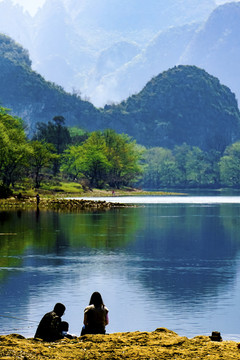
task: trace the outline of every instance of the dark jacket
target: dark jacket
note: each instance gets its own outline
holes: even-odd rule
[[[44,315],[39,324],[34,337],[39,338],[45,341],[54,341],[63,338],[63,337],[60,326],[61,321],[61,317],[57,315],[54,311],[52,311]]]

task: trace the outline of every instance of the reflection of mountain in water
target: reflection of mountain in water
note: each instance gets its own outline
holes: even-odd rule
[[[143,233],[136,235],[140,239],[131,247],[131,251],[142,258],[137,266],[145,270],[139,272],[138,279],[144,286],[153,290],[155,295],[163,296],[174,302],[190,300],[197,303],[205,298],[213,297],[236,277],[236,256],[240,247],[239,236],[236,228],[239,223],[238,213],[240,208],[226,205],[208,206],[196,206],[166,205],[159,207],[148,207],[146,217],[148,219]],[[232,213],[230,218],[226,220],[227,215],[232,208]],[[231,226],[227,226],[229,221],[235,224],[235,229]]]

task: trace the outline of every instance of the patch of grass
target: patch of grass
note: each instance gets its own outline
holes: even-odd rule
[[[79,194],[83,193],[83,189],[81,185],[73,182],[60,182],[53,184],[43,185],[41,189],[44,190],[52,192],[61,193],[66,193]]]

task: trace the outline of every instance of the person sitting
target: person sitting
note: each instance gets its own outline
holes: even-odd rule
[[[101,294],[98,292],[94,292],[91,297],[90,299],[89,306],[86,307],[84,311],[84,322],[83,320],[84,325],[81,332],[81,336],[87,334],[105,334],[105,326],[109,324],[108,315],[108,310],[106,306],[104,305]]]
[[[60,328],[62,332],[62,336],[67,338],[69,339],[73,339],[77,337],[74,335],[69,334],[68,329],[69,331],[69,326],[68,322],[64,321],[63,320],[60,324]]]
[[[65,307],[62,303],[57,303],[54,307],[53,311],[46,313],[41,320],[37,328],[34,338],[39,338],[45,341],[55,341],[63,338],[62,332],[61,329],[61,317],[64,313],[65,311]]]

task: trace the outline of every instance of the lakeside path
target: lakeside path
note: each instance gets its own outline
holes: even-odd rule
[[[30,339],[26,339],[20,335],[15,334],[3,336],[0,336],[0,359],[5,360],[21,359],[24,360],[49,359],[54,360],[85,359],[110,360],[131,359],[168,360],[172,359],[179,360],[199,359],[218,360],[236,360],[240,359],[240,351],[236,342],[232,341],[225,341],[219,342],[211,341],[208,336],[198,336],[192,339],[186,337],[182,337],[171,331],[164,328],[160,328],[152,332],[139,332],[117,333],[106,335],[87,335],[73,339],[65,339],[50,343],[44,342],[40,340]]]

